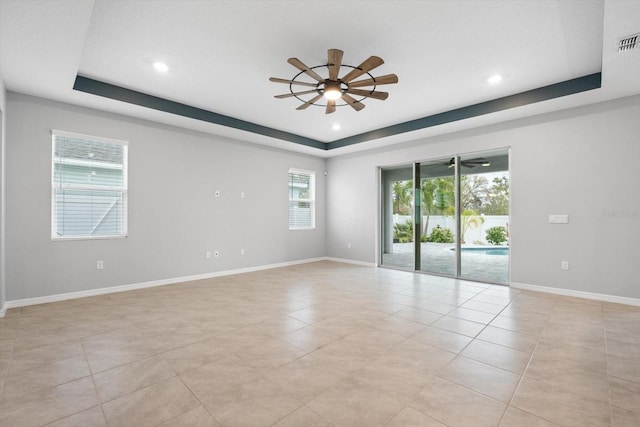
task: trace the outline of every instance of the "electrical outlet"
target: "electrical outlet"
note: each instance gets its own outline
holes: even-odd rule
[[[561,269],[564,270],[568,270],[569,268],[569,262],[567,261],[561,261]]]
[[[209,259],[211,258],[211,253],[212,252],[208,251],[206,253],[206,258]]]
[[[245,249],[243,248],[241,249],[240,250],[240,255],[243,256],[245,255]]]
[[[216,258],[220,256],[220,255],[219,251],[214,251],[214,257]]]
[[[98,260],[96,263],[96,269],[98,270],[102,270],[104,268],[104,264],[102,260]]]
[[[350,249],[351,249],[351,243],[347,243],[347,248]]]

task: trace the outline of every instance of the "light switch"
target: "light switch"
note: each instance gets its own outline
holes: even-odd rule
[[[569,216],[565,214],[553,214],[549,215],[549,223],[554,224],[565,224],[569,223]]]

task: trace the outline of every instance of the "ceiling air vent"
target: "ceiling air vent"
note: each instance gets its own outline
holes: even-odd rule
[[[619,39],[618,44],[618,52],[624,52],[635,49],[640,47],[640,33],[638,33]]]

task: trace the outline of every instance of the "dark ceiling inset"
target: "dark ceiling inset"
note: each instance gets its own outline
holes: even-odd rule
[[[508,96],[401,123],[337,140],[328,143],[228,116],[114,85],[78,75],[76,77],[73,89],[79,91],[185,117],[233,128],[323,150],[330,150],[426,128],[466,119],[530,104],[600,88],[603,73],[599,72],[569,80]]]

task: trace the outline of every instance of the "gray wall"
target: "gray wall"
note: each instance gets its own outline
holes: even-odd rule
[[[325,237],[325,175],[326,161],[320,158],[276,150],[223,138],[143,121],[9,92],[7,96],[6,121],[6,231],[6,284],[8,301],[119,285],[131,284],[326,256]],[[129,141],[129,235],[127,239],[67,241],[50,241],[51,205],[51,128]],[[315,230],[288,231],[288,167],[317,171],[317,218]],[[205,251],[221,251],[220,258],[205,259]],[[96,270],[96,260],[104,260],[104,270]],[[240,256],[240,248],[246,249],[246,255]],[[240,198],[240,191],[245,191],[246,198]],[[214,196],[216,190],[221,192],[220,198]]]
[[[6,95],[6,91],[2,75],[0,75],[0,311],[2,313],[6,299],[6,290],[5,279],[6,275],[5,262],[5,179],[5,125]]]
[[[511,282],[636,298],[640,298],[640,276],[636,269],[640,262],[637,248],[640,238],[640,199],[637,187],[640,177],[640,119],[640,96],[520,120],[372,151],[328,159],[327,256],[376,263],[376,243],[378,214],[377,167],[443,157],[501,147],[511,147]],[[548,214],[570,214],[570,223],[566,225],[548,224]],[[570,270],[560,270],[561,260],[569,260]]]

